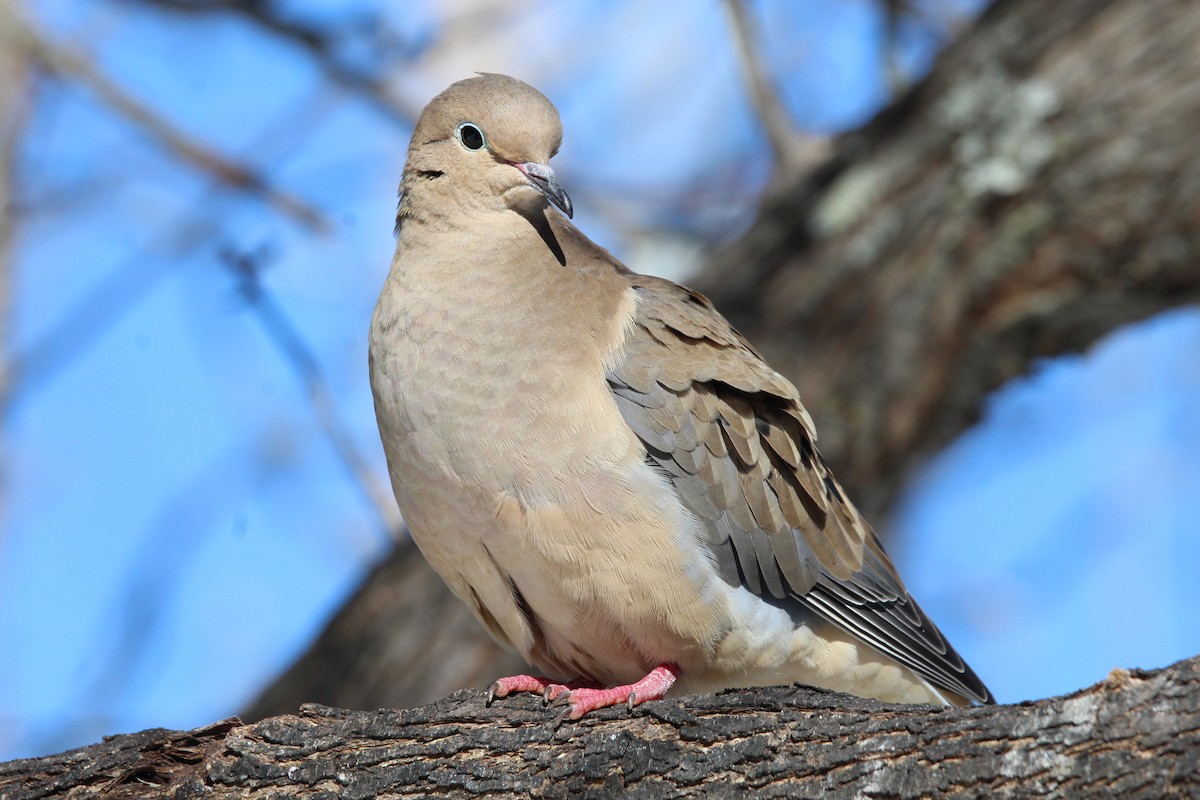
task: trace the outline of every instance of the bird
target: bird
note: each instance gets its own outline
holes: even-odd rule
[[[599,708],[726,688],[799,683],[890,702],[961,706],[994,703],[991,693],[912,598],[887,554],[816,448],[816,431],[797,391],[702,295],[667,280],[633,272],[573,225],[573,204],[550,164],[564,136],[558,111],[543,93],[514,77],[482,73],[452,84],[426,104],[415,125],[400,183],[395,254],[371,319],[368,362],[377,422],[395,498],[418,549],[496,641],[522,656],[535,672],[500,678],[490,687],[489,701],[517,692],[539,692],[575,720]]]

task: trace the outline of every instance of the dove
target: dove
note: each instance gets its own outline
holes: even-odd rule
[[[963,705],[994,702],[988,690],[911,597],[884,549],[817,451],[815,426],[792,383],[775,371],[702,295],[664,279],[634,273],[573,225],[573,205],[549,162],[562,144],[561,118],[543,93],[512,77],[482,74],[454,83],[428,103],[416,122],[401,181],[394,256],[370,324],[369,369],[378,426],[397,503],[421,553],[494,638],[523,657],[537,673],[500,678],[491,686],[490,699],[519,691],[540,692],[573,719],[605,706],[640,703],[667,695],[796,682],[891,702]]]

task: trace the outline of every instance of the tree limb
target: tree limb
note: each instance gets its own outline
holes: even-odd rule
[[[152,109],[136,100],[121,87],[104,76],[96,65],[88,61],[84,55],[54,42],[37,31],[7,4],[0,4],[0,41],[22,52],[53,73],[86,86],[119,115],[154,138],[177,158],[196,169],[217,179],[220,183],[264,202],[310,229],[320,231],[328,227],[323,215],[305,201],[272,185],[254,168],[223,156],[186,134]]]
[[[206,2],[194,2],[190,0],[126,0],[176,13],[197,14],[221,13],[238,15],[273,36],[300,48],[333,83],[364,98],[393,120],[407,127],[413,125],[420,111],[391,91],[391,83],[379,73],[352,68],[337,57],[338,42],[327,26],[309,24],[284,16],[276,4],[238,0],[210,0]],[[411,53],[404,49],[400,56],[411,57]]]
[[[369,464],[339,412],[333,392],[316,356],[300,331],[263,285],[260,275],[267,257],[264,252],[252,253],[226,247],[220,252],[220,258],[237,279],[239,292],[261,323],[271,342],[305,389],[313,413],[345,474],[358,489],[381,523],[381,533],[390,540],[402,536],[403,522],[388,482]]]
[[[963,709],[892,705],[804,687],[775,687],[690,696],[648,703],[630,713],[618,707],[555,726],[555,712],[531,696],[504,699],[487,708],[483,694],[465,690],[432,705],[401,711],[353,712],[312,705],[250,726],[233,719],[188,732],[157,730],[120,736],[63,754],[0,764],[0,796],[8,800],[99,795],[110,798],[440,797],[769,797],[890,798],[1193,797],[1200,793],[1200,657],[1157,671],[1114,671],[1105,681],[1071,695],[1015,705]]]
[[[1197,223],[1200,162],[1195,156],[1195,132],[1200,129],[1200,98],[1194,78],[1200,68],[1200,5],[1182,0],[1067,0],[1049,5],[1038,0],[999,0],[940,59],[927,79],[864,128],[839,138],[828,161],[810,175],[772,192],[748,233],[716,255],[697,284],[783,374],[793,376],[820,434],[820,448],[861,510],[877,521],[909,473],[976,420],[984,397],[1044,357],[1081,351],[1115,327],[1200,299],[1200,227]]]
[[[767,70],[761,60],[762,47],[758,44],[748,3],[744,0],[726,0],[725,5],[748,94],[775,156],[773,179],[776,183],[785,182],[808,170],[828,154],[828,140],[821,138],[804,136],[795,127]]]
[[[0,51],[0,410],[4,406],[11,390],[9,353],[13,274],[12,255],[17,229],[17,211],[16,162],[20,140],[29,119],[32,105],[29,101],[31,68],[27,55],[15,49],[5,48]],[[0,26],[6,15],[14,14],[11,5],[14,0],[0,0]]]

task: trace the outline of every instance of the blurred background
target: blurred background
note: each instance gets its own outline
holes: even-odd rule
[[[873,519],[913,593],[1003,703],[1045,697],[1096,683],[1115,667],[1160,667],[1200,652],[1196,591],[1200,553],[1200,171],[1193,141],[1200,124],[1200,11],[1188,2],[982,0],[738,0],[705,2],[433,0],[0,0],[0,734],[0,759],[45,754],[146,727],[192,728],[231,714],[285,713],[306,700],[366,708],[427,702],[460,686],[483,686],[510,667],[402,540],[376,431],[366,369],[366,326],[392,254],[396,189],[415,115],[438,90],[476,71],[508,72],[537,86],[561,109],[566,135],[555,165],[576,206],[576,225],[635,269],[697,285],[800,387],[835,471]]]

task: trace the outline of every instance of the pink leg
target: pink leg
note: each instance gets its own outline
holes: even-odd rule
[[[489,688],[488,704],[495,698],[501,698],[513,693],[527,692],[541,694],[547,702],[551,702],[566,693],[574,689],[594,686],[594,684],[578,680],[565,684],[555,682],[548,678],[530,675],[518,675],[498,679]]]
[[[635,683],[606,689],[602,688],[572,688],[564,694],[560,692],[558,697],[569,705],[567,719],[578,720],[590,711],[623,703],[627,703],[630,709],[643,702],[662,698],[681,674],[677,665],[664,663],[656,667],[647,675]]]

